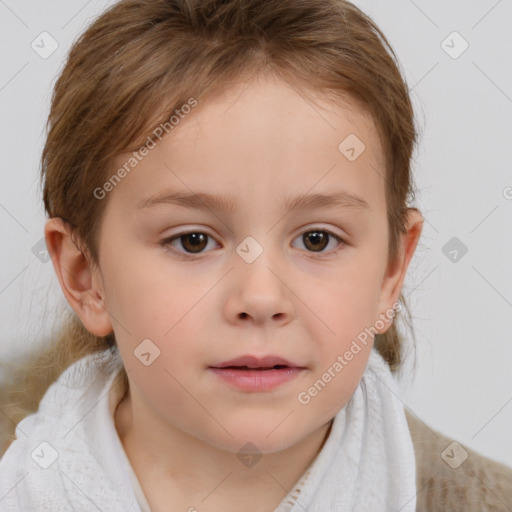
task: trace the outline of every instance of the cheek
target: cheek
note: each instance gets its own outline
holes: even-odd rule
[[[371,345],[359,344],[356,354],[352,354],[350,361],[343,358],[344,352],[334,354],[327,364],[318,367],[307,386],[303,388],[297,396],[297,400],[305,417],[316,417],[320,424],[330,419],[340,411],[349,401],[360,382],[370,355]]]
[[[106,262],[104,274],[109,277],[105,282],[107,309],[111,315],[131,333],[136,332],[138,336],[149,337],[150,332],[153,336],[161,337],[177,324],[211,288],[210,279],[197,276],[193,278],[181,270],[179,265],[167,263],[165,257],[156,248],[154,253],[148,250],[123,256],[122,260]]]
[[[373,274],[362,269],[350,268],[342,271],[328,281],[323,281],[314,285],[306,286],[298,293],[299,297],[306,297],[303,301],[304,308],[298,302],[298,307],[304,311],[296,312],[308,322],[309,328],[318,333],[323,332],[322,338],[338,345],[345,342],[355,336],[366,327],[372,325],[375,320],[375,310],[379,296],[378,278]]]
[[[157,372],[161,379],[173,382],[165,370],[174,375],[181,381],[190,373],[190,368],[204,364],[201,341],[208,338],[211,329],[206,320],[207,316],[206,312],[213,307],[208,291],[212,286],[201,285],[189,286],[190,279],[182,277],[155,279],[153,273],[141,273],[119,286],[116,308],[116,317],[126,329],[116,328],[120,349],[122,348],[127,361],[133,360],[132,364],[136,369],[141,362],[134,357],[134,352],[140,352],[139,347],[143,341],[148,339],[152,342],[145,342],[154,361],[151,365],[152,371]]]
[[[307,324],[307,329],[317,348],[316,366],[310,384],[318,383],[319,392],[315,402],[319,408],[332,404],[327,414],[335,412],[349,400],[359,383],[367,363],[373,342],[370,328],[375,324],[375,312],[379,295],[378,278],[373,274],[361,271],[341,272],[335,281],[309,290],[303,311],[299,313]]]
[[[195,401],[191,399],[190,394],[186,391],[191,388],[189,383],[184,381],[183,376],[178,373],[176,367],[169,367],[169,362],[163,352],[162,355],[149,366],[144,366],[135,360],[130,366],[125,363],[129,377],[131,389],[137,396],[133,403],[145,408],[149,407],[160,416],[165,417],[172,423],[172,413],[178,411],[191,415],[199,414]],[[148,415],[148,410],[139,412],[144,416]]]

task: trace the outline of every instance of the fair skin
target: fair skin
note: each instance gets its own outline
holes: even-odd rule
[[[387,262],[388,229],[386,215],[383,150],[370,117],[355,107],[348,109],[317,98],[313,104],[285,82],[262,78],[230,88],[226,93],[201,103],[110,192],[99,236],[99,268],[94,267],[71,241],[69,231],[58,218],[47,221],[45,238],[65,297],[89,331],[102,337],[113,330],[130,383],[130,393],[120,402],[114,419],[117,431],[153,511],[173,510],[234,511],[273,511],[315,458],[327,436],[332,418],[349,400],[360,381],[372,347],[371,340],[324,389],[305,406],[296,396],[310,387],[349,348],[353,340],[397,302],[409,264],[422,231],[423,220],[419,211],[410,208],[406,234],[401,238],[399,255],[394,262]],[[244,354],[278,354],[307,368],[297,378],[269,392],[235,391],[219,380],[207,367]],[[139,210],[136,206],[141,199],[166,190],[231,196],[238,202],[236,210],[192,209],[170,204]],[[368,208],[330,206],[286,212],[284,199],[313,193],[328,194],[342,190],[358,195],[368,203]],[[349,134],[356,134],[367,148],[355,161],[349,161],[337,148]],[[146,367],[132,353],[148,337],[162,352],[152,364]],[[252,236],[264,251],[250,264],[235,250],[247,236]],[[191,238],[179,237],[162,248],[159,241],[185,231],[208,234],[200,254],[194,254]],[[264,456],[249,468],[236,455],[248,441],[255,445]],[[346,242],[330,237],[325,245],[301,235],[313,228],[330,230]],[[123,165],[128,155],[121,155],[112,168]],[[390,321],[380,331],[389,329]]]

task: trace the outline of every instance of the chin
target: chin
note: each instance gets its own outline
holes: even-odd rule
[[[214,443],[218,448],[241,456],[246,453],[251,453],[264,455],[279,452],[289,448],[301,440],[300,433],[294,428],[292,423],[284,427],[284,425],[276,427],[280,422],[274,422],[271,427],[253,425],[238,425],[232,428],[226,427],[232,436],[226,435],[221,439],[217,439]],[[291,429],[294,431],[292,436]]]

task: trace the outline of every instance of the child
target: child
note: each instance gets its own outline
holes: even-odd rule
[[[461,502],[466,510],[501,510],[512,492],[502,486],[512,472],[496,463],[480,495],[461,501],[458,488],[437,504],[422,495],[426,473],[414,421],[400,402],[393,374],[400,368],[404,341],[393,321],[406,304],[400,290],[424,225],[420,212],[407,204],[414,191],[409,167],[416,136],[408,91],[384,35],[359,9],[344,0],[122,0],[97,19],[73,46],[54,92],[42,160],[43,196],[48,217],[44,236],[60,285],[74,315],[50,353],[63,371],[43,395],[37,412],[19,422],[14,440],[0,462],[0,510],[217,511],[401,511],[455,509]],[[435,474],[445,469],[438,450]],[[446,488],[445,478],[431,492]]]

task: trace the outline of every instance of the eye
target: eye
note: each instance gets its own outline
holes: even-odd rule
[[[312,229],[309,229],[296,238],[302,240],[307,250],[310,252],[323,254],[330,251],[323,251],[328,246],[330,241],[333,239],[337,241],[339,245],[344,244],[344,240],[339,236],[329,230],[322,228],[316,228]]]
[[[192,255],[200,255],[204,253],[204,249],[208,246],[208,239],[214,240],[211,236],[206,233],[197,231],[189,231],[180,233],[164,239],[159,242],[160,245],[168,250],[186,258]],[[303,232],[297,239],[301,239],[309,252],[318,253],[322,255],[327,252],[325,249],[333,239],[338,242],[338,245],[346,243],[342,238],[329,230],[322,228],[314,228]]]
[[[208,238],[212,238],[207,233],[191,231],[189,232],[183,232],[162,240],[159,244],[167,249],[185,257],[195,254],[201,254],[206,246],[207,246]],[[175,248],[178,244],[185,252]],[[174,248],[169,248],[168,246],[172,246]]]

